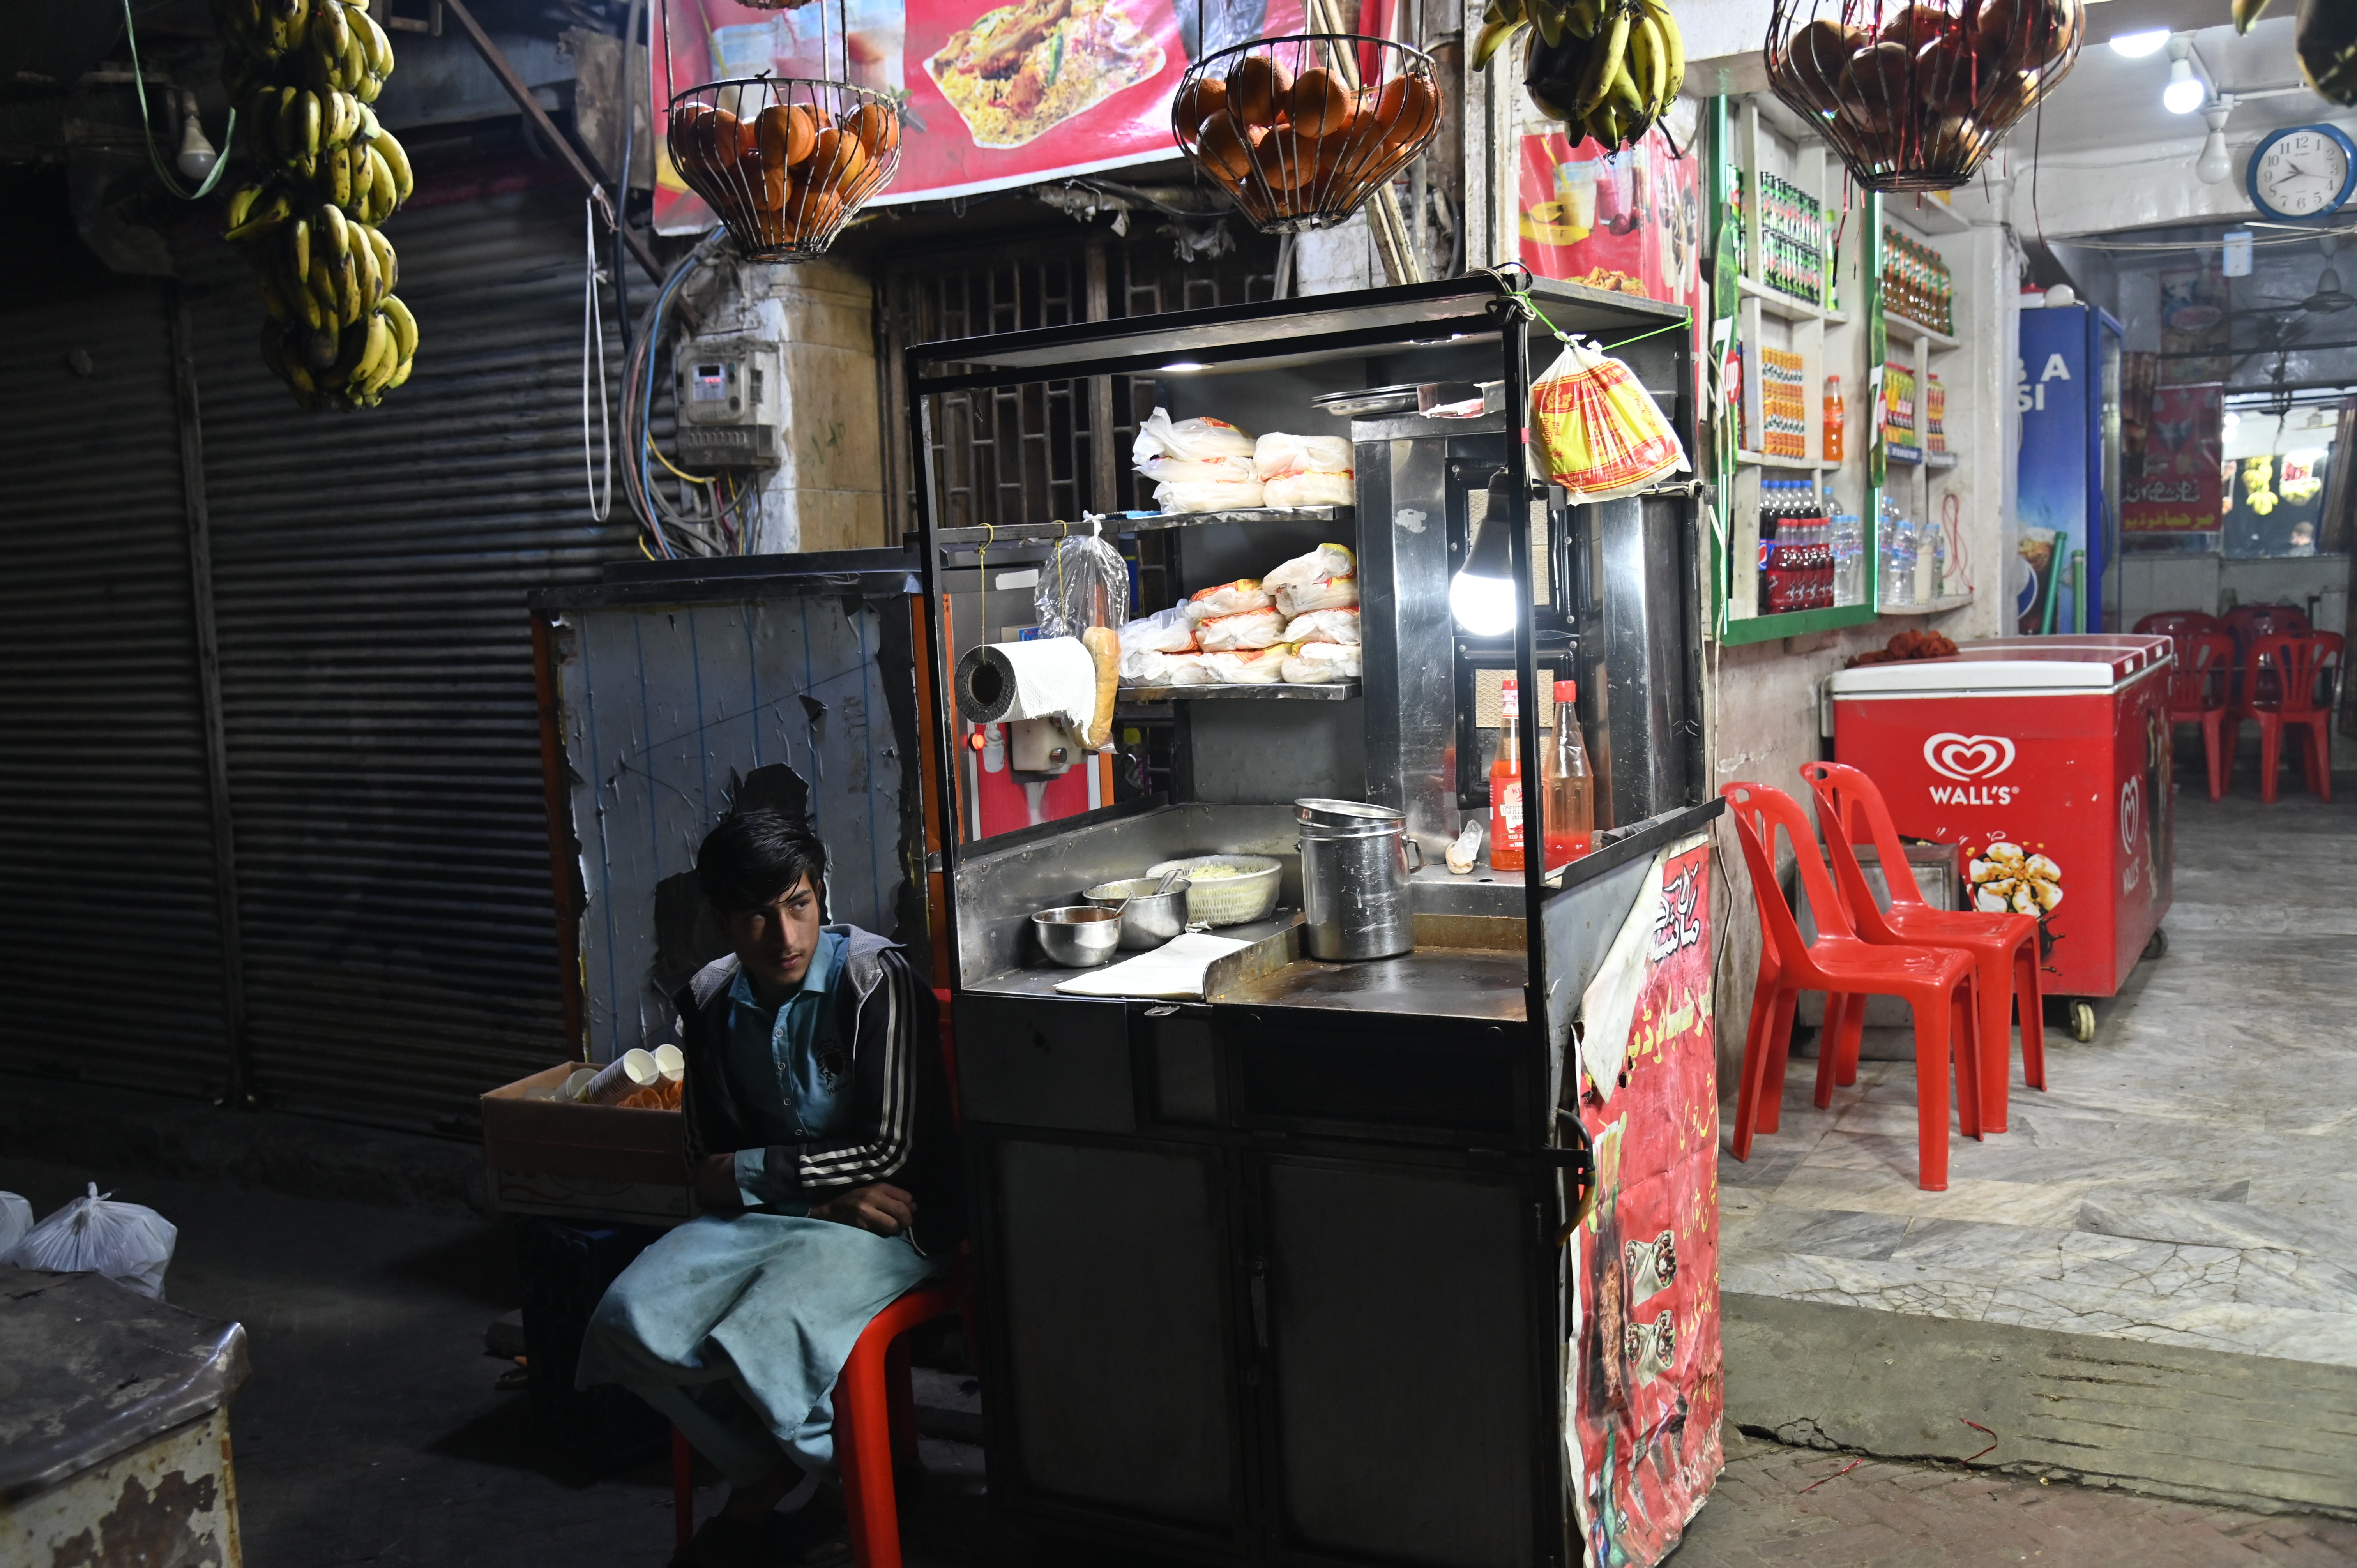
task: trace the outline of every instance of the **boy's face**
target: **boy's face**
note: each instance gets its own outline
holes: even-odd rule
[[[757,993],[767,1003],[802,985],[816,947],[822,921],[821,901],[806,875],[771,905],[748,911],[722,911],[719,918]]]

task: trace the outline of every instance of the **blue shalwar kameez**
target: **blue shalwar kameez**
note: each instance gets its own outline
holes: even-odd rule
[[[649,1248],[614,1283],[592,1316],[580,1359],[579,1385],[620,1382],[673,1422],[734,1487],[753,1485],[775,1473],[781,1449],[807,1470],[833,1461],[831,1390],[859,1335],[880,1309],[940,1270],[943,1260],[921,1255],[907,1236],[883,1237],[854,1226],[807,1217],[809,1193],[770,1168],[781,1145],[806,1145],[845,1135],[856,1117],[835,989],[844,981],[846,936],[832,927],[822,937],[801,989],[773,1012],[759,1005],[741,972],[727,990],[726,1069],[748,1128],[765,1145],[736,1151],[736,1174],[745,1210],[690,1219]]]

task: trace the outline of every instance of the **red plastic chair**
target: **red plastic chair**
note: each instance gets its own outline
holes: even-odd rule
[[[2260,693],[2227,715],[2227,733],[2230,750],[2244,718],[2256,721],[2261,730],[2261,797],[2267,804],[2276,801],[2283,738],[2286,727],[2308,732],[2302,763],[2310,791],[2326,803],[2330,801],[2330,706],[2316,701],[2319,682],[2341,656],[2342,639],[2335,633],[2263,638],[2253,646],[2246,670],[2248,690]]]
[[[2171,728],[2187,723],[2201,725],[2210,799],[2214,802],[2222,799],[2231,777],[2233,749],[2224,738],[2223,726],[2232,715],[2231,692],[2234,664],[2234,647],[2232,638],[2223,632],[2210,632],[2176,639],[2176,663],[2171,672],[2167,698],[2167,717]]]
[[[2018,1004],[2024,1077],[2029,1087],[2046,1088],[2037,920],[2025,915],[1941,909],[1923,899],[1886,802],[1869,776],[1852,767],[1818,762],[1799,770],[1811,785],[1836,881],[1861,940],[1880,946],[1924,946],[1964,951],[1975,963],[1979,1014],[1976,1057],[1980,1074],[1980,1122],[1983,1133],[2005,1132],[2007,1124],[2007,1048],[2015,1004]],[[1854,1083],[1864,1011],[1864,998],[1829,998],[1821,1069],[1826,1056],[1835,1056],[1836,1082]],[[1886,914],[1876,900],[1855,854],[1854,843],[1869,840],[1878,851],[1892,908]]]
[[[2153,613],[2141,618],[2133,628],[2136,633],[2169,636],[2174,641],[2183,638],[2226,631],[2226,624],[2217,618],[2200,611],[2187,610],[2170,610]]]
[[[2313,630],[2305,613],[2294,606],[2279,604],[2238,605],[2222,618],[2226,628],[2234,640],[2236,650],[2236,671],[2231,705],[2246,709],[2254,700],[2273,701],[2279,695],[2273,671],[2258,671],[2255,680],[2251,665],[2252,656],[2259,641],[2276,636],[2307,634]]]
[[[1811,990],[1844,996],[1896,995],[1909,1002],[1915,1022],[1920,1153],[1919,1187],[1934,1192],[1947,1188],[1948,1075],[1953,1056],[1958,1082],[1957,1112],[1966,1136],[1980,1136],[1975,1046],[1978,1026],[1973,961],[1962,952],[1921,947],[1869,945],[1856,936],[1819,856],[1808,819],[1792,797],[1768,786],[1738,780],[1723,788],[1749,873],[1766,940],[1760,986],[1770,993],[1765,1007],[1756,993],[1738,1101],[1733,1153],[1748,1160],[1756,1119],[1773,1131],[1775,1119],[1760,1113],[1780,1100],[1794,1004],[1800,992]],[[1772,850],[1779,826],[1797,854],[1804,897],[1820,935],[1814,942],[1803,942],[1794,915],[1780,892]],[[1830,1103],[1833,1065],[1822,1050],[1815,1101],[1821,1108]]]

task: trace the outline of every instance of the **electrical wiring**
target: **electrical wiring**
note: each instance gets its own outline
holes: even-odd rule
[[[179,200],[199,200],[211,192],[228,167],[237,124],[236,108],[230,110],[222,145],[208,175],[193,192],[184,190],[167,166],[156,145],[146,99],[146,83],[139,59],[130,0],[123,0],[124,28],[131,59],[135,94],[139,106],[145,142],[155,171],[167,190]]]
[[[673,475],[680,472],[655,448],[651,429],[657,344],[663,313],[685,282],[716,252],[726,236],[726,229],[716,225],[672,269],[653,299],[629,350],[623,381],[622,426],[632,456],[623,466],[624,489],[633,511],[661,557],[676,560],[683,552],[673,542],[674,534],[690,553],[718,553],[720,542],[699,522],[674,508],[655,483],[651,458],[659,458]],[[683,497],[692,493],[693,478],[683,475]]]

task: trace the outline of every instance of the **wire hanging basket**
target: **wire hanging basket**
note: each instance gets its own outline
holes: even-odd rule
[[[1770,84],[1781,100],[1819,127],[1861,187],[1880,191],[1946,189],[1966,183],[1996,144],[2071,70],[2085,33],[2083,0],[1776,0],[1765,49]]]
[[[901,141],[899,109],[886,94],[840,81],[764,76],[701,83],[673,96],[667,131],[668,152],[683,180],[712,207],[747,260],[796,263],[821,255],[866,201],[887,185],[897,169]]]
[[[1295,232],[1339,225],[1428,145],[1439,127],[1441,99],[1431,58],[1421,51],[1380,37],[1334,33],[1280,37],[1241,44],[1207,55],[1187,70],[1172,103],[1173,137],[1189,158],[1230,193],[1247,220],[1264,232]]]

